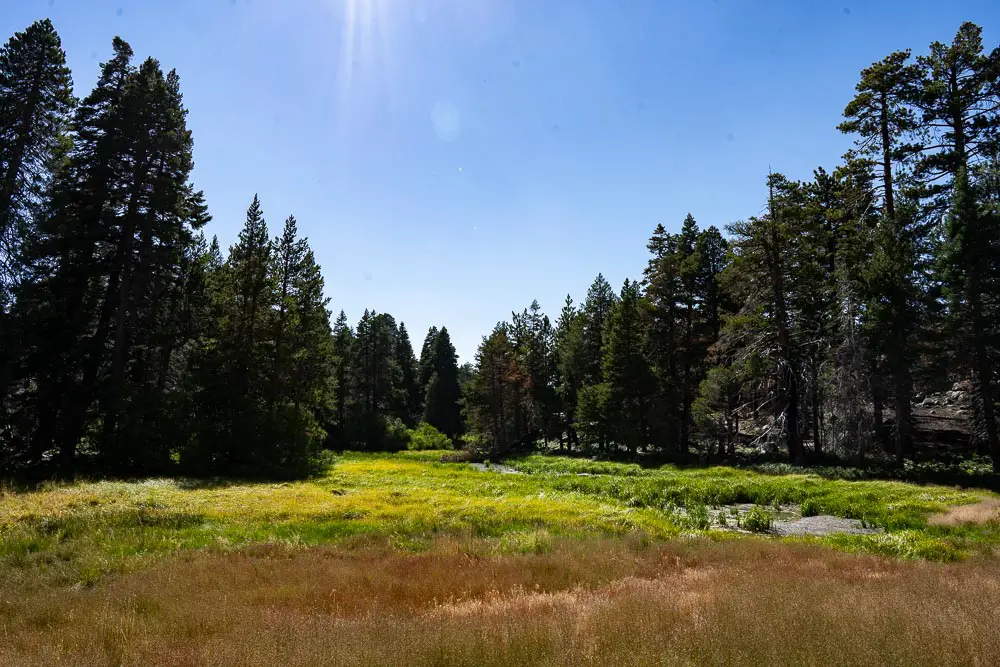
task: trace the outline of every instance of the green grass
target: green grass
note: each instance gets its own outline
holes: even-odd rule
[[[54,582],[92,584],[105,574],[133,570],[162,555],[194,549],[231,549],[251,544],[319,545],[378,539],[407,550],[421,550],[437,536],[453,535],[494,540],[499,550],[520,553],[544,552],[551,536],[625,535],[634,532],[654,541],[703,532],[709,526],[704,508],[741,503],[771,506],[796,502],[807,511],[861,519],[887,531],[881,535],[839,536],[806,539],[845,550],[911,558],[951,560],[994,549],[1000,542],[998,525],[927,527],[927,517],[952,505],[974,503],[993,494],[895,482],[827,480],[810,474],[769,474],[729,468],[682,469],[671,466],[651,469],[630,465],[535,455],[506,462],[526,475],[477,471],[464,464],[440,463],[441,452],[405,452],[393,455],[351,453],[339,458],[326,474],[313,480],[279,484],[158,479],[135,482],[89,482],[48,486],[33,492],[0,491],[0,583],[46,579]],[[712,531],[714,539],[733,539],[733,535]]]

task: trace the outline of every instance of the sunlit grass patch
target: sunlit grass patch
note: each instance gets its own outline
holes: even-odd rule
[[[0,578],[13,583],[43,578],[57,582],[92,584],[108,574],[139,569],[167,554],[197,549],[230,550],[258,543],[299,547],[348,543],[359,538],[384,539],[399,549],[418,551],[440,536],[491,539],[502,553],[543,553],[552,537],[622,536],[638,534],[655,541],[683,534],[702,534],[714,527],[713,540],[730,539],[708,520],[704,510],[748,502],[766,508],[797,503],[805,514],[831,514],[860,520],[887,530],[883,536],[837,535],[815,540],[845,550],[912,558],[950,560],[992,550],[1000,541],[996,524],[927,526],[927,517],[955,505],[980,502],[992,494],[890,482],[844,482],[803,475],[771,475],[727,468],[685,469],[668,466],[651,470],[633,465],[536,456],[507,462],[527,474],[504,474],[477,470],[465,464],[440,462],[442,452],[403,452],[397,455],[346,453],[322,477],[298,482],[264,483],[223,480],[157,479],[133,482],[105,481],[46,486],[33,492],[4,492],[0,499]]]

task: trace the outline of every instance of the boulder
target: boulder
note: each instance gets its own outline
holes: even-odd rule
[[[969,393],[972,389],[971,380],[963,380],[953,384],[952,391]]]

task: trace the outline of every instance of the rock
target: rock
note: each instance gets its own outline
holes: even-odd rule
[[[928,397],[924,398],[920,405],[923,407],[927,407],[936,406],[939,404],[938,400],[932,397],[928,396]]]

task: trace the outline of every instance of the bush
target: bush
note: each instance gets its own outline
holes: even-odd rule
[[[707,530],[711,525],[711,520],[706,506],[702,504],[695,504],[687,507],[683,523],[689,528],[700,530]]]
[[[819,502],[812,498],[808,498],[801,503],[801,513],[803,517],[807,517],[819,515],[821,513],[820,509]]]
[[[385,448],[394,451],[410,448],[412,431],[398,418],[390,418],[386,420],[385,429]]]
[[[408,449],[421,451],[428,450],[449,450],[454,449],[454,442],[434,427],[426,422],[422,422],[417,428],[409,431],[409,436]]]
[[[769,511],[758,505],[754,505],[741,519],[741,526],[746,530],[756,533],[762,533],[770,531],[773,525],[773,516]]]

